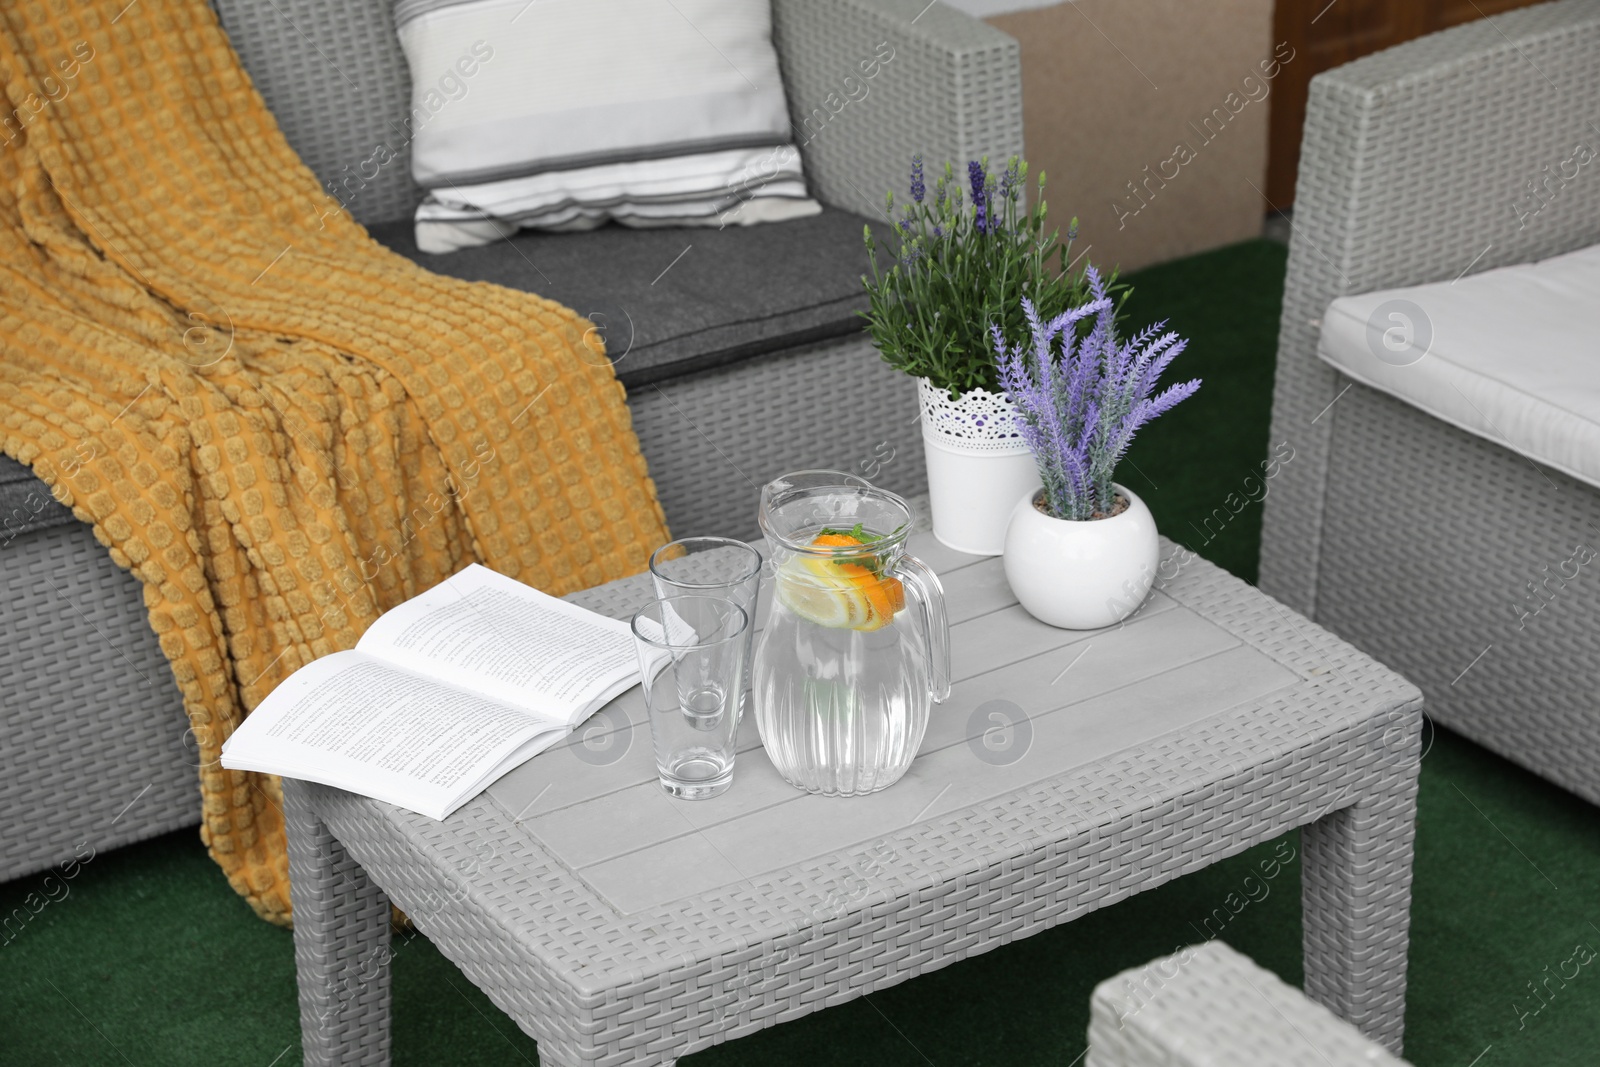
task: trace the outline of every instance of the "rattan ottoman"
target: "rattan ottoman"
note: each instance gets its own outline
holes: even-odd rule
[[[1170,544],[1156,592],[1122,627],[1087,633],[1052,629],[1026,615],[1011,596],[998,559],[957,554],[919,532],[912,547],[943,576],[951,612],[954,695],[935,711],[917,762],[897,785],[866,798],[833,799],[802,795],[777,778],[747,717],[733,789],[711,802],[672,802],[659,791],[639,690],[622,695],[569,741],[513,771],[443,823],[322,785],[285,781],[303,1041],[306,1064],[386,1064],[389,1056],[389,905],[391,901],[536,1041],[543,1064],[657,1064],[834,1005],[1052,927],[1301,826],[1306,993],[1397,1053],[1402,1039],[1421,698],[1404,679],[1245,584]],[[572,598],[620,618],[651,596],[647,581],[632,577]]]
[[[1316,1067],[1407,1067],[1406,1063],[1377,1046],[1274,975],[1220,941],[1213,939],[1100,982],[1093,993],[1085,1067],[1282,1067],[1289,1064]]]

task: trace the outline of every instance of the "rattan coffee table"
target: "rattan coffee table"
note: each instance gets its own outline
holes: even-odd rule
[[[658,788],[640,691],[618,697],[571,743],[535,757],[442,823],[325,786],[285,781],[305,1063],[387,1064],[389,1051],[389,901],[403,908],[436,946],[537,1040],[543,1064],[669,1064],[682,1055],[858,997],[1088,913],[1301,826],[1306,993],[1398,1053],[1402,1037],[1421,698],[1408,682],[1250,587],[1170,544],[1156,593],[1121,627],[1089,633],[1053,630],[1016,605],[997,560],[962,555],[919,533],[911,547],[943,576],[951,612],[954,695],[935,711],[918,759],[899,784],[865,799],[805,796],[778,779],[747,715],[733,789],[711,802],[670,801]],[[572,598],[620,617],[651,597],[647,579],[631,578]]]

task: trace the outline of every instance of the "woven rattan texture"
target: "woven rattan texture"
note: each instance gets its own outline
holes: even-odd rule
[[[1219,940],[1211,940],[1105,980],[1093,991],[1086,1067],[1280,1067],[1297,1064],[1331,1067],[1403,1067],[1404,1062],[1364,1037],[1358,1031]]]
[[[876,219],[884,216],[884,191],[908,189],[910,157],[920,152],[932,166],[989,156],[1000,161],[1023,150],[1019,44],[1002,32],[942,4],[927,4],[925,0],[774,0],[774,32],[792,120],[813,194],[823,201]],[[872,78],[864,78],[860,63],[878,54],[885,43],[893,53]]]
[[[1264,699],[994,800],[924,821],[872,842],[644,912],[620,916],[485,796],[441,823],[321,786],[291,783],[346,849],[464,972],[540,1042],[541,1062],[567,1065],[657,1063],[847,1000],[1050,927],[1164,882],[1301,825],[1308,993],[1396,1051],[1401,1041],[1421,701],[1412,687],[1359,652],[1209,565],[1194,561],[1164,587],[1167,594],[1287,667],[1304,681]],[[322,906],[297,912],[300,977],[313,1004],[360,987],[337,965],[343,937],[370,938],[382,923],[376,912],[359,931]],[[306,1029],[307,1062],[331,1062],[329,1048],[361,1045],[349,1027],[369,1026],[377,1042],[386,1022],[365,1008],[335,1027]],[[649,595],[642,583],[630,578],[619,599]]]
[[[76,523],[71,510],[55,501],[48,488],[29,469],[6,456],[0,455],[0,551],[15,536],[35,530]]]
[[[296,938],[295,949],[297,969],[339,973],[341,984],[321,987],[301,982],[299,990],[302,1027],[322,1034],[329,1039],[315,1048],[306,1048],[306,1067],[376,1067],[389,1063],[389,1034],[385,1025],[375,1041],[371,1034],[378,1021],[386,1022],[390,992],[389,956],[389,901],[349,857],[307,806],[296,782],[286,781],[284,792],[285,823],[289,828],[289,859],[294,910],[300,922],[330,935],[320,939]]]
[[[1339,403],[1323,533],[1323,573],[1319,603],[1322,622],[1410,677],[1424,691],[1433,718],[1596,804],[1600,801],[1600,559],[1600,497],[1593,488],[1440,421],[1386,394],[1357,385]],[[1364,500],[1404,501],[1404,507],[1368,509]]]
[[[410,217],[423,195],[410,178],[410,144],[414,131],[410,116],[411,78],[396,35],[391,0],[212,0],[224,28],[249,75],[276,118],[288,142],[329,191],[358,221],[369,224]]]
[[[1331,466],[1366,462],[1358,456],[1330,453],[1330,433],[1341,414],[1343,381],[1315,355],[1320,317],[1334,297],[1396,286],[1451,280],[1462,274],[1545,257],[1600,241],[1600,181],[1572,180],[1542,190],[1540,210],[1528,217],[1529,182],[1545,182],[1581,141],[1593,141],[1587,124],[1600,91],[1600,1],[1562,0],[1475,22],[1367,57],[1313,78],[1302,149],[1277,362],[1272,438],[1296,449],[1266,501],[1261,566],[1261,587],[1302,612],[1318,618],[1325,482]]]
[[[895,492],[912,495],[926,491],[926,474],[918,427],[916,383],[886,366],[868,341],[860,339],[797,350],[634,389],[628,398],[636,430],[673,535],[756,536],[760,485],[788,471],[821,468],[851,471]]]
[[[88,527],[75,521],[71,525],[17,536],[0,553],[0,679],[4,679],[0,718],[0,882],[23,875],[200,821],[197,754],[171,670],[150,627],[137,579],[115,566]]]

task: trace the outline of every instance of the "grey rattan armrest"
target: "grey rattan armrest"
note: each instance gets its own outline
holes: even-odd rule
[[[1272,444],[1287,443],[1295,450],[1266,502],[1260,578],[1262,588],[1305,614],[1318,618],[1317,595],[1332,417],[1323,417],[1345,384],[1316,355],[1320,317],[1335,296],[1444,280],[1498,266],[1532,261],[1600,242],[1600,181],[1588,172],[1574,180],[1552,179],[1580,142],[1600,150],[1593,108],[1600,95],[1600,0],[1564,0],[1457,27],[1359,60],[1313,78],[1301,155],[1275,386]],[[1534,200],[1532,184],[1545,183]]]
[[[1023,151],[1020,49],[1015,40],[975,18],[928,0],[773,0],[774,32],[791,113],[813,193],[829,204],[872,217],[882,216],[885,190],[906,190],[911,156],[920,152],[933,166],[988,156],[998,161]]]
[[[1277,1067],[1292,1064],[1325,1064],[1329,1067],[1402,1067],[1406,1063],[1221,941],[1211,941],[1125,972],[1098,984],[1092,996],[1086,1067]]]

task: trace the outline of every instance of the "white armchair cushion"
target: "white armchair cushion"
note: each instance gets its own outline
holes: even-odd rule
[[[1600,487],[1600,245],[1539,262],[1491,270],[1454,281],[1372,292],[1333,300],[1323,317],[1318,352],[1321,358],[1351,378],[1395,396],[1436,417],[1588,483]]]

